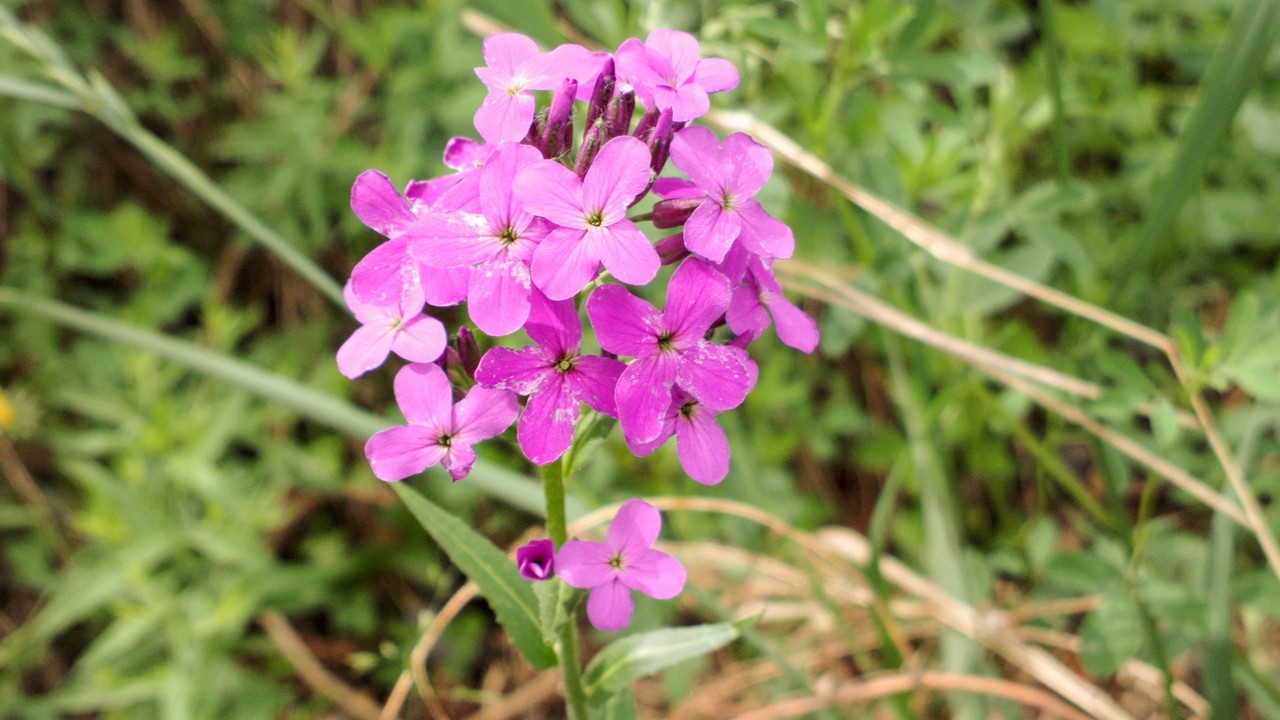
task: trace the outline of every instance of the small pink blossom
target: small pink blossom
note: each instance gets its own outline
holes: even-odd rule
[[[730,62],[717,58],[701,59],[700,47],[696,38],[688,33],[663,29],[651,31],[644,43],[634,38],[625,41],[618,49],[615,60],[618,75],[630,83],[648,108],[671,109],[673,122],[688,122],[704,114],[710,109],[709,94],[734,89],[739,83],[738,71]]]
[[[743,282],[735,288],[726,315],[726,322],[735,333],[759,335],[769,327],[771,315],[779,339],[785,344],[806,353],[812,353],[819,343],[819,332],[816,322],[783,295],[782,289],[772,271],[772,261],[754,256],[747,256]]]
[[[558,552],[555,559],[557,574],[572,587],[591,590],[587,603],[588,619],[599,630],[616,631],[624,629],[630,622],[634,606],[630,591],[635,590],[656,599],[672,599],[681,593],[687,579],[686,569],[676,558],[652,548],[661,530],[662,520],[657,509],[642,500],[634,499],[623,504],[616,515],[603,543],[574,540],[567,542]]]
[[[518,142],[527,135],[535,115],[535,100],[531,90],[554,90],[565,78],[577,80],[580,100],[589,98],[597,77],[607,57],[601,53],[593,53],[578,45],[562,45],[549,52],[541,52],[532,39],[518,33],[498,33],[485,38],[483,49],[486,66],[475,69],[477,75],[490,91],[474,117],[475,127],[488,143]]]
[[[596,277],[601,264],[622,283],[644,285],[655,277],[660,265],[657,253],[647,238],[625,215],[634,198],[644,192],[650,181],[650,153],[643,143],[629,135],[610,140],[604,145],[582,180],[558,162],[545,160],[526,168],[515,179],[514,190],[526,209],[558,226],[545,237],[534,252],[531,267],[533,283],[552,300],[563,300],[574,296]]]
[[[352,379],[382,365],[392,351],[410,362],[433,362],[445,351],[447,339],[444,327],[438,320],[422,313],[425,300],[421,288],[415,283],[408,285],[398,305],[386,307],[364,303],[355,296],[349,281],[344,289],[344,299],[361,325],[337,351],[337,364],[343,375]]]
[[[502,433],[514,422],[519,411],[516,396],[506,391],[475,387],[455,405],[452,401],[452,388],[444,372],[437,364],[415,363],[404,367],[396,374],[394,391],[397,402],[408,423],[381,431],[370,438],[365,447],[366,456],[376,477],[385,481],[397,481],[422,472],[429,467],[440,462],[456,482],[468,474],[475,460],[474,444]]]
[[[727,437],[716,421],[714,412],[691,395],[681,390],[677,389],[664,419],[662,432],[652,441],[640,443],[627,439],[628,445],[636,456],[646,456],[666,443],[672,436],[676,437],[678,457],[682,467],[691,478],[703,484],[712,485],[720,483],[728,474],[730,453]]]

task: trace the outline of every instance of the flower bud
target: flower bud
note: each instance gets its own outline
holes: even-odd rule
[[[660,112],[653,108],[649,108],[640,119],[632,135],[643,142],[647,143],[657,122]]]
[[[554,95],[547,113],[539,144],[539,148],[546,159],[553,159],[559,157],[570,149],[572,144],[572,112],[578,84],[576,80],[566,78]]]
[[[653,212],[653,226],[660,229],[668,229],[682,226],[697,207],[705,201],[706,197],[697,197],[695,198],[677,198],[661,200],[654,205]]]
[[[594,158],[607,139],[603,130],[603,121],[598,121],[596,124],[589,126],[584,134],[575,165],[575,171],[579,178],[584,178]]]
[[[615,96],[610,103],[604,116],[604,120],[606,140],[623,135],[628,133],[635,108],[635,93],[629,90]]]
[[[598,77],[588,106],[585,124],[588,128],[604,115],[609,104],[613,97],[616,85],[616,80],[614,60],[610,57],[605,63]]]
[[[663,265],[670,265],[678,263],[690,254],[684,244],[682,233],[678,233],[662,239],[655,244],[655,248]]]
[[[646,142],[651,154],[651,168],[655,176],[660,175],[669,156],[671,143],[674,135],[674,129],[672,121],[672,109],[666,109],[661,112],[650,136]]]
[[[465,326],[460,326],[457,333],[457,348],[458,360],[468,375],[473,377],[481,357],[479,346],[474,334]]]
[[[520,574],[527,579],[534,581],[541,581],[549,579],[555,575],[554,560],[555,546],[551,539],[539,539],[531,541],[517,550],[517,563]]]

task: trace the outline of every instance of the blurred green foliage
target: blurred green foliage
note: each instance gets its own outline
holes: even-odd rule
[[[751,111],[851,178],[958,237],[989,261],[1170,333],[1191,365],[1193,383],[1208,390],[1254,491],[1267,499],[1280,494],[1280,226],[1280,50],[1264,42],[1258,64],[1208,74],[1237,13],[1268,3],[1172,0],[1058,2],[849,0],[521,3],[276,1],[83,3],[0,0],[56,41],[78,67],[103,74],[147,127],[211,175],[225,190],[339,279],[376,240],[347,209],[347,190],[357,173],[374,166],[399,182],[441,174],[446,138],[466,134],[479,99],[480,41],[458,18],[476,9],[552,45],[566,28],[606,48],[660,25],[698,32],[705,52],[738,63],[744,83],[716,104]],[[366,470],[359,443],[239,390],[124,346],[78,337],[21,310],[0,314],[0,386],[17,419],[0,433],[7,483],[0,487],[0,710],[16,717],[315,717],[331,705],[306,691],[255,621],[266,610],[286,614],[334,673],[384,699],[428,619],[461,580],[404,509]],[[634,495],[695,494],[739,499],[808,529],[835,522],[871,531],[880,548],[920,568],[975,605],[1098,594],[1104,602],[1080,623],[1042,622],[1079,633],[1084,668],[1102,678],[1136,657],[1166,669],[1228,638],[1226,691],[1257,713],[1276,706],[1280,663],[1262,631],[1280,619],[1280,586],[1245,533],[1224,545],[1210,544],[1210,513],[1070,423],[989,382],[962,361],[898,338],[847,311],[809,301],[825,333],[819,353],[801,357],[767,337],[754,347],[762,379],[743,409],[723,419],[734,449],[731,477],[719,488],[700,488],[681,474],[672,447],[638,461],[612,436],[572,488],[589,506]],[[191,340],[379,411],[391,407],[388,371],[348,384],[331,359],[352,324],[288,269],[90,115],[0,96],[0,284]],[[1057,314],[1009,289],[941,265],[816,181],[782,166],[763,199],[795,228],[799,258],[857,267],[856,284],[952,335],[1101,383],[1106,391],[1087,410],[1215,485],[1223,474],[1199,434],[1179,425],[1186,397],[1161,357],[1082,320]],[[502,650],[484,607],[451,626],[433,661],[444,683],[471,687]],[[503,546],[537,520],[466,487],[417,486]],[[743,522],[674,513],[673,536],[768,549],[768,536]],[[43,81],[45,69],[0,40],[0,77]],[[1000,674],[994,659],[943,640],[949,669]],[[1197,108],[1214,83],[1242,84],[1243,106]],[[655,604],[638,608],[638,630],[665,626],[675,611]],[[1103,514],[1083,510],[1062,487],[1082,483]],[[1183,163],[1184,143],[1204,140],[1202,169]],[[509,445],[492,444],[488,457],[524,471]],[[962,716],[983,713],[968,699],[947,699]],[[762,653],[785,638],[763,638],[740,652]],[[892,668],[903,661],[887,653],[864,659]],[[1275,12],[1256,23],[1274,39]]]

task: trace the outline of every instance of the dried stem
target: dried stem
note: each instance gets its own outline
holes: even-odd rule
[[[346,712],[359,720],[379,720],[379,709],[376,703],[366,695],[349,686],[340,679],[326,670],[309,650],[302,639],[283,616],[273,611],[266,611],[258,617],[259,622],[277,648],[295,668],[305,684],[313,690],[331,699]]]

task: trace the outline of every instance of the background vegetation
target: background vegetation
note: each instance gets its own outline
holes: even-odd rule
[[[717,101],[719,130],[747,128],[780,155],[765,204],[794,226],[799,249],[785,276],[823,328],[819,352],[802,357],[768,338],[753,348],[762,378],[744,409],[724,417],[735,455],[729,480],[703,489],[682,475],[671,449],[639,461],[610,436],[571,490],[587,508],[637,495],[668,498],[668,536],[695,578],[679,604],[640,604],[636,629],[764,614],[738,643],[635,687],[642,716],[679,717],[878,716],[1280,717],[1280,557],[1267,557],[1280,489],[1280,231],[1275,210],[1280,191],[1280,10],[1272,0],[945,0],[621,2],[207,0],[0,1],[0,476],[0,716],[217,718],[375,716],[557,715],[555,675],[537,676],[507,645],[482,602],[448,601],[464,582],[392,493],[370,475],[359,448],[391,403],[389,371],[350,383],[337,373],[332,353],[354,324],[298,266],[308,257],[339,281],[376,240],[346,208],[356,174],[377,167],[399,182],[441,174],[445,139],[471,133],[482,32],[503,22],[550,46],[568,39],[609,48],[658,26],[689,30],[742,69],[742,87]],[[475,476],[455,486],[432,474],[412,483],[504,547],[538,525],[539,492],[511,446],[491,443]]]

